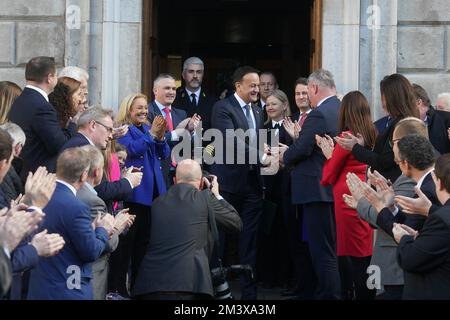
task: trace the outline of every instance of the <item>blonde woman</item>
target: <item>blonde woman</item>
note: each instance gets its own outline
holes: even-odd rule
[[[166,128],[166,122],[162,116],[155,117],[150,127],[147,119],[148,111],[148,98],[143,94],[138,93],[127,96],[121,103],[117,119],[117,123],[129,125],[127,134],[116,140],[126,148],[128,155],[125,164],[128,170],[140,170],[143,174],[142,183],[133,190],[133,195],[130,201],[124,203],[124,207],[130,208],[130,212],[136,216],[135,222],[125,237],[123,252],[126,261],[122,261],[125,267],[123,271],[126,275],[128,259],[131,255],[131,288],[133,287],[140,263],[145,254],[150,235],[151,209],[153,200],[158,196],[166,193],[166,187],[161,169],[160,160],[170,157],[170,150],[164,136]]]
[[[1,81],[0,84],[0,125],[6,123],[8,120],[8,114],[10,110],[11,106],[17,97],[22,93],[22,89],[16,84],[12,82],[8,81]]]

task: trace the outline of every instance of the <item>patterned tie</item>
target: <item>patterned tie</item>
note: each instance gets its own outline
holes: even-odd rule
[[[254,141],[254,140],[256,137],[255,126],[254,126],[250,111],[250,106],[248,105],[246,105],[244,106],[245,110],[245,115],[247,120],[248,126],[250,130],[250,142]]]
[[[300,127],[302,127],[306,119],[307,115],[307,113],[305,112],[303,113],[302,113],[299,121]]]
[[[191,103],[193,108],[195,109],[197,106],[197,102],[195,93],[192,93],[191,96]]]

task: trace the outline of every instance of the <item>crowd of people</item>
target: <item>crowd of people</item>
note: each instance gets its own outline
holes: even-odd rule
[[[293,83],[294,107],[290,107],[288,94],[280,89],[274,73],[247,66],[239,67],[233,74],[234,91],[215,97],[202,88],[204,62],[195,56],[185,59],[182,70],[183,86],[177,89],[175,78],[169,74],[159,74],[153,82],[153,101],[143,93],[132,93],[123,99],[116,113],[103,107],[88,105],[89,74],[76,66],[65,67],[58,75],[54,59],[50,57],[34,57],[25,67],[26,88],[8,81],[0,82],[0,296],[4,299],[71,299],[92,300],[117,299],[194,300],[215,298],[226,289],[227,277],[223,271],[219,288],[211,272],[233,264],[239,272],[241,299],[257,300],[259,287],[282,287],[281,295],[292,299],[343,300],[450,299],[450,93],[441,93],[434,108],[425,89],[400,74],[387,75],[380,83],[381,106],[387,115],[373,123],[370,105],[362,92],[354,91],[338,96],[332,73],[322,68]],[[186,141],[192,150],[201,149],[201,155],[216,160],[211,163],[195,160],[191,153],[180,155],[175,152]],[[222,139],[211,139],[211,130],[222,135]],[[229,131],[246,133],[229,136]],[[200,137],[200,146],[193,142]]]

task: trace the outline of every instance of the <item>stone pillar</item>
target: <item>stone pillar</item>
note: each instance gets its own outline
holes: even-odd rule
[[[359,86],[360,90],[367,98],[371,107],[373,120],[376,120],[385,115],[382,108],[379,84],[383,77],[397,71],[397,0],[361,0],[361,7],[360,46],[360,69]]]
[[[352,90],[357,90],[359,86],[359,59],[360,5],[360,0],[324,0],[323,12],[322,67],[329,70],[334,74],[338,93],[344,94]]]
[[[448,0],[431,0],[427,1],[413,0],[398,0],[398,18],[399,22],[398,33],[398,40],[399,44],[398,53],[398,71],[406,76],[409,80],[422,86],[428,93],[433,104],[436,102],[437,95],[442,92],[450,92],[450,12]]]

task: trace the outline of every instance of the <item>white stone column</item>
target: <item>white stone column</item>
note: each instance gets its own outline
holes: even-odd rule
[[[360,0],[324,0],[323,15],[322,48],[322,67],[329,70],[334,74],[338,93],[344,94],[350,91],[359,89],[359,35],[360,13]]]
[[[397,0],[361,0],[361,16],[360,39],[360,73],[359,84],[360,90],[367,98],[371,107],[373,120],[376,120],[385,115],[382,109],[379,85],[384,76],[397,72]]]

